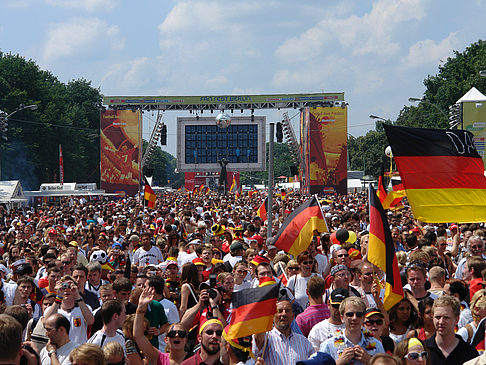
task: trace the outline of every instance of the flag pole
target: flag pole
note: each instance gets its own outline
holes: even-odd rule
[[[269,142],[269,162],[268,185],[268,196],[267,219],[267,238],[271,238],[273,236],[272,231],[272,219],[273,195],[274,173],[274,123],[270,123]]]

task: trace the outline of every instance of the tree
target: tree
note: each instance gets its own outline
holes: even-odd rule
[[[29,105],[34,104],[38,105],[37,111],[23,110],[9,118],[8,141],[0,144],[2,179],[20,179],[25,189],[38,189],[39,183],[59,181],[58,151],[60,143],[63,147],[65,181],[88,182],[99,181],[99,116],[102,99],[100,91],[91,87],[90,82],[83,79],[77,80],[64,84],[49,72],[41,69],[32,60],[28,60],[18,55],[0,53],[0,109],[10,114],[21,104]]]

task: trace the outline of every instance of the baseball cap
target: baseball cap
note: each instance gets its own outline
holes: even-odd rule
[[[48,233],[49,234],[57,235],[58,233],[56,229],[55,228],[51,228]]]
[[[345,270],[348,271],[350,271],[348,267],[347,266],[343,264],[340,264],[335,266],[331,269],[331,273],[330,271],[331,276],[334,276],[337,272]]]
[[[238,241],[234,241],[230,246],[230,251],[235,251],[239,250],[244,249],[244,248],[241,242],[237,240]]]
[[[338,289],[333,290],[330,297],[330,304],[333,305],[339,304],[345,299],[348,297],[349,297],[349,293],[347,289],[342,288],[338,288]]]
[[[384,318],[384,316],[380,309],[376,308],[368,308],[365,313],[365,318],[367,318],[371,316],[376,314],[382,316],[380,317]]]
[[[296,365],[335,365],[336,363],[334,359],[332,358],[330,354],[322,352],[316,352],[316,353],[312,355],[309,359],[301,361],[296,362]]]
[[[69,244],[70,246],[77,247],[79,246],[77,241],[73,241],[75,240],[69,242]]]
[[[171,260],[170,261],[166,261],[166,265],[165,266],[166,268],[171,265],[176,265],[174,266],[178,267],[178,265],[177,261]]]

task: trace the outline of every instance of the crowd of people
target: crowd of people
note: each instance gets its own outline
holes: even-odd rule
[[[0,206],[0,364],[60,365],[265,364],[269,365],[364,364],[384,365],[419,364],[484,364],[486,301],[484,282],[486,275],[485,229],[482,224],[441,224],[427,225],[415,220],[408,205],[387,214],[404,290],[404,298],[389,309],[384,306],[386,274],[368,260],[369,229],[368,201],[365,193],[328,197],[320,202],[329,232],[316,232],[307,249],[294,258],[275,246],[273,238],[286,218],[305,201],[306,197],[295,192],[274,199],[272,212],[268,212],[272,228],[256,212],[265,198],[264,193],[238,196],[207,193],[176,192],[159,195],[154,209],[149,209],[138,198],[92,200],[70,197],[53,206],[40,205],[10,211]],[[280,285],[272,330],[246,337],[232,338],[228,329],[232,320],[232,293],[269,284],[269,278]]]

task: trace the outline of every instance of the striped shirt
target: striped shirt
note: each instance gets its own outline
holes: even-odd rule
[[[319,304],[315,305],[312,305],[308,307],[300,314],[296,317],[296,321],[304,336],[308,337],[310,331],[314,326],[316,324],[330,317],[330,310],[326,304]]]
[[[277,329],[274,328],[266,334],[268,338],[265,352],[263,357],[266,364],[279,365],[285,365],[294,364],[298,361],[306,360],[315,352],[310,342],[302,335],[292,332],[289,337],[287,337]],[[261,356],[263,349],[258,349],[254,341],[253,344],[253,351],[256,356]]]

